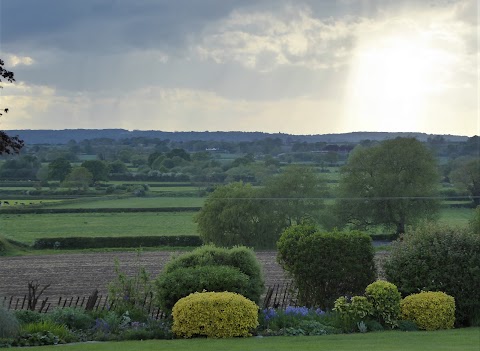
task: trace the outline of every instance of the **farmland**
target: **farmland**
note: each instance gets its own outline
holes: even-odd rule
[[[2,233],[5,237],[29,244],[33,243],[36,238],[46,237],[85,236],[125,236],[148,235],[191,235],[196,233],[196,228],[193,218],[194,212],[147,212],[145,213],[78,213],[56,214],[5,214],[1,215]]]

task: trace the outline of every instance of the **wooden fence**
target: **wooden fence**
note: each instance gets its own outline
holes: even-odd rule
[[[110,300],[108,295],[99,294],[98,290],[94,290],[89,296],[78,296],[51,298],[47,297],[38,300],[33,307],[34,310],[41,313],[47,313],[55,308],[65,308],[70,307],[88,310],[115,310],[115,302]],[[296,291],[290,283],[285,284],[277,284],[267,287],[266,292],[262,299],[261,304],[261,308],[285,308],[288,306],[296,306]],[[29,309],[28,294],[21,297],[0,297],[0,305],[7,309],[14,310],[24,310]],[[159,319],[165,318],[166,314],[153,305],[153,297],[145,298],[142,304],[152,318]]]

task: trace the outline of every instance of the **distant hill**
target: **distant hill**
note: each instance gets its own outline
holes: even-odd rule
[[[179,141],[206,140],[204,141],[229,141],[234,142],[258,140],[268,138],[279,138],[286,142],[326,142],[337,143],[346,142],[357,143],[363,140],[373,140],[378,141],[400,137],[414,137],[421,141],[427,141],[428,138],[437,135],[422,133],[398,133],[376,132],[357,132],[338,134],[294,135],[279,133],[247,132],[234,131],[226,132],[217,131],[213,132],[184,132],[144,131],[137,130],[131,131],[120,129],[66,129],[64,130],[12,130],[4,131],[9,135],[17,135],[28,144],[65,144],[72,140],[78,142],[90,139],[106,138],[115,140],[140,137],[149,138],[156,138],[164,140]],[[458,142],[465,141],[469,138],[465,136],[447,135],[441,135],[445,140]]]

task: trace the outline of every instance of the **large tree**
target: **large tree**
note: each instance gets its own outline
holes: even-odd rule
[[[67,159],[63,158],[58,158],[48,164],[48,175],[49,179],[64,181],[68,174],[72,171],[72,167],[70,163]]]
[[[259,196],[259,192],[249,184],[239,182],[217,187],[206,200],[204,205],[195,218],[199,233],[204,242],[227,247],[238,245],[259,248],[273,248],[283,228],[282,218],[277,217],[267,201]]]
[[[480,206],[480,158],[476,158],[474,159],[464,159],[458,162],[456,167],[450,174],[450,179],[457,185],[468,190],[472,198],[473,202],[476,206]]]
[[[264,197],[269,198],[270,206],[284,218],[285,224],[287,226],[304,223],[305,221],[318,222],[321,208],[323,209],[324,199],[327,194],[327,187],[326,182],[322,176],[311,167],[299,165],[292,165],[285,168],[283,172],[276,176],[269,178],[263,191]]]
[[[92,174],[94,183],[100,181],[107,181],[108,179],[109,170],[107,165],[104,161],[96,160],[87,160],[82,163],[81,166],[85,168]]]
[[[291,225],[316,220],[323,204],[323,199],[325,192],[325,183],[312,168],[298,166],[287,168],[284,172],[274,177],[262,188],[255,188],[250,185],[240,182],[218,187],[208,198],[196,218],[199,232],[204,241],[223,246],[244,245],[259,248],[274,248],[283,230]]]
[[[0,155],[5,154],[18,153],[25,143],[16,136],[12,137],[8,135],[4,132],[0,130]],[[13,72],[9,71],[4,68],[4,61],[0,58],[0,83],[4,79],[8,82],[12,83],[15,81]],[[7,113],[9,109],[5,107],[0,107],[0,117],[3,113]],[[0,88],[4,88],[1,86],[0,84]]]
[[[383,226],[387,228],[395,228],[397,234],[404,234],[406,225],[415,223],[418,219],[434,217],[438,210],[438,203],[437,194],[439,177],[435,160],[430,151],[419,141],[413,138],[396,138],[368,148],[358,146],[351,154],[346,164],[343,168],[339,185],[339,199],[337,203],[337,210],[343,224],[351,224],[357,228],[365,229],[371,226]]]

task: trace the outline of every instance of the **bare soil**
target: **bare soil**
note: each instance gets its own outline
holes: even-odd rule
[[[81,296],[88,296],[93,290],[98,289],[101,294],[107,293],[107,284],[115,278],[114,265],[115,258],[119,259],[121,270],[130,276],[141,266],[145,267],[153,278],[161,271],[163,266],[175,253],[163,251],[154,251],[150,252],[143,252],[140,256],[134,252],[87,253],[43,255],[37,256],[0,257],[0,297],[21,297],[28,293],[28,282],[36,281],[42,286],[51,284],[42,297],[47,296],[51,299],[60,297]],[[266,286],[272,286],[276,284],[284,284],[290,280],[276,261],[276,251],[260,251],[255,254],[261,263],[265,274]],[[384,261],[386,253],[378,253],[376,257],[377,267]],[[384,277],[381,269],[378,277]]]

